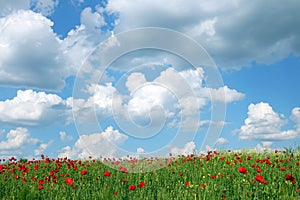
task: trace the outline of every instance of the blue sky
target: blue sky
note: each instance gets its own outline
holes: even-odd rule
[[[255,149],[293,147],[300,145],[300,78],[300,38],[298,1],[288,0],[283,6],[278,2],[257,0],[249,2],[244,0],[228,1],[181,1],[172,2],[161,0],[135,0],[131,1],[121,0],[108,1],[92,0],[32,0],[16,1],[0,0],[0,158],[12,156],[32,158],[43,154],[53,157],[85,158],[89,155],[98,156],[116,157],[128,155],[161,156],[171,152],[175,154],[185,154],[210,149]],[[201,44],[200,52],[192,50],[191,44]],[[189,58],[199,59],[203,63],[196,66]],[[155,44],[164,48],[149,48],[142,44]],[[117,52],[132,48],[138,47],[120,56]],[[108,65],[102,66],[114,55],[119,55]],[[211,58],[213,62],[206,62],[206,58]]]

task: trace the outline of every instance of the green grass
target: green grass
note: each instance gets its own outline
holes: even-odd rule
[[[0,199],[96,199],[202,199],[273,199],[300,199],[299,187],[300,175],[300,155],[296,153],[291,155],[284,152],[259,154],[245,151],[241,153],[225,152],[214,154],[213,152],[206,155],[198,156],[175,157],[164,159],[122,161],[112,164],[107,161],[105,163],[91,159],[83,161],[56,159],[46,159],[31,161],[23,160],[16,162],[12,161],[0,164]],[[119,170],[124,165],[129,172],[124,172],[108,167],[112,165]],[[129,173],[133,170],[151,171],[146,173]],[[246,173],[239,172],[239,166],[247,169]],[[71,178],[74,182],[68,185],[65,178]],[[260,180],[255,180],[256,175],[263,176]],[[144,182],[146,186],[139,188],[140,182]],[[135,190],[128,189],[130,185],[136,186]],[[286,179],[286,174],[292,174],[292,178]],[[80,173],[84,170],[88,172],[84,175]],[[42,189],[37,188],[42,185]]]

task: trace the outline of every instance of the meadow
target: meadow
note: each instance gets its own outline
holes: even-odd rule
[[[125,199],[206,199],[214,200],[227,199],[300,199],[300,165],[300,153],[279,151],[259,153],[255,152],[233,152],[229,150],[220,152],[212,151],[200,155],[176,156],[171,155],[167,158],[123,159],[106,159],[101,161],[90,157],[86,160],[72,160],[65,158],[52,159],[42,155],[40,159],[24,160],[26,159],[17,160],[13,157],[8,160],[1,159],[0,166],[0,199],[56,199],[60,200],[67,199],[103,199],[107,200],[114,199],[118,200]],[[141,171],[150,171],[146,173],[131,173],[132,169],[136,172]]]

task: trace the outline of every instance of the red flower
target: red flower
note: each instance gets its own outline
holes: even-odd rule
[[[262,171],[259,167],[257,170],[258,173],[261,173]]]
[[[109,171],[105,171],[103,175],[107,177],[109,177],[111,173]]]
[[[116,192],[113,192],[114,197],[115,196],[119,193],[115,191]]]
[[[286,174],[285,178],[286,176],[286,180],[290,180],[293,184],[294,183],[296,182],[296,178],[293,177],[292,174]]]
[[[178,174],[182,177],[183,175],[183,173]]]
[[[285,167],[280,167],[280,168],[281,171],[285,171],[286,170]]]
[[[36,183],[40,185],[43,184],[44,184],[44,180],[40,180]]]
[[[74,180],[70,178],[65,178],[65,182],[69,185],[73,184]]]
[[[136,190],[136,186],[132,185],[129,185],[128,188],[130,190]]]
[[[211,178],[214,179],[216,178],[216,175],[212,175]]]
[[[146,185],[142,180],[138,185],[139,188],[142,188],[146,186]]]
[[[86,175],[87,173],[87,171],[85,170],[83,170],[79,173],[82,175]]]
[[[38,165],[35,165],[34,168],[34,170],[38,170]]]
[[[264,184],[268,184],[268,182],[264,180],[263,181],[263,176],[259,176],[257,173],[256,176],[254,180],[256,183],[256,181]]]
[[[40,190],[44,188],[43,187],[42,185],[38,185],[38,189]]]
[[[190,186],[190,182],[186,182],[185,184],[186,186]]]
[[[203,189],[206,187],[204,186],[206,185],[202,184],[198,186]]]
[[[247,169],[244,167],[239,167],[238,170],[240,173],[247,174]]]
[[[122,166],[121,168],[121,172],[126,173],[128,172],[128,169],[126,167]]]
[[[123,183],[126,183],[127,181],[124,177],[122,180]]]

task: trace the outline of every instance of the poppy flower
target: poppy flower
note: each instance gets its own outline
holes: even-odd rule
[[[82,175],[86,175],[87,173],[87,171],[85,170],[83,170],[79,173]]]
[[[126,167],[122,166],[121,169],[122,174],[123,173],[127,173],[128,171],[128,169]]]
[[[65,182],[69,185],[73,184],[74,180],[70,178],[65,178]]]
[[[111,173],[109,171],[105,171],[103,175],[107,177],[109,177]]]
[[[132,185],[129,185],[128,188],[130,190],[136,190],[136,186]]]
[[[240,173],[247,174],[247,169],[244,167],[239,167],[238,170]]]
[[[116,192],[113,192],[114,197],[115,196],[119,193],[115,191]]]
[[[293,184],[294,183],[296,182],[296,178],[293,177],[292,174],[286,174],[285,178],[286,176],[286,180],[290,180]]]
[[[40,185],[45,183],[44,180],[40,180],[36,183]]]
[[[268,184],[268,182],[264,180],[263,181],[263,176],[259,176],[257,173],[256,176],[254,180],[255,182],[259,182],[264,184]]]
[[[286,170],[285,167],[280,167],[280,168],[281,171],[285,171]]]
[[[138,185],[139,188],[142,188],[146,186],[146,185],[142,180]]]
[[[216,179],[217,178],[216,175],[212,175],[211,177],[212,179]]]
[[[190,186],[190,182],[186,182],[185,184],[186,186]]]
[[[38,185],[38,189],[40,190],[44,188],[43,187],[42,185]]]
[[[206,185],[202,184],[198,186],[203,189],[206,187],[204,186]]]

